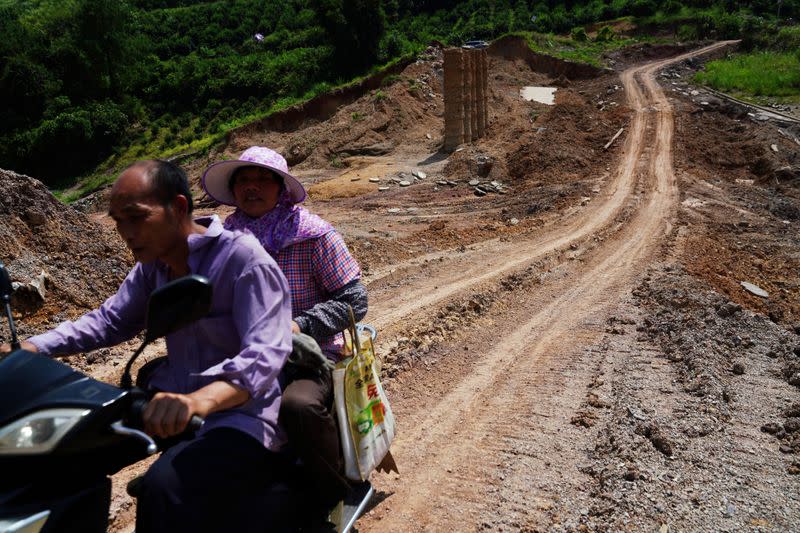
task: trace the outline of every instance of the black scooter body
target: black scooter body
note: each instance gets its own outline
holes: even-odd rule
[[[129,418],[132,402],[137,395],[135,391],[124,390],[95,380],[53,359],[34,353],[19,350],[0,360],[0,428],[31,413],[51,408],[85,408],[88,412],[61,440],[52,451],[42,454],[0,454],[0,521],[27,516],[46,511],[50,513],[41,532],[68,531],[102,532],[106,530],[111,488],[108,475],[147,456],[146,446],[142,441],[113,433],[111,423]]]
[[[120,387],[100,382],[54,359],[19,349],[0,359],[0,432],[23,417],[45,410],[70,408],[86,410],[83,416],[49,451],[36,453],[0,453],[0,533],[103,533],[107,529],[111,495],[110,475],[156,452],[156,444],[141,431],[141,413],[147,400],[146,392],[131,386],[129,371],[134,360],[149,342],[201,317],[210,309],[211,287],[207,280],[195,275],[172,282],[156,290],[150,297],[145,341],[127,363]],[[253,498],[259,509],[265,509],[265,531],[296,531],[296,520],[306,519],[308,497],[299,481],[305,478],[300,465],[289,465],[278,481]],[[355,488],[350,502],[346,502],[342,531],[347,531],[364,510],[373,492],[368,481]],[[16,334],[10,312],[10,282],[4,268],[0,262],[0,302],[5,305],[15,347]],[[196,430],[203,422],[194,416],[190,425]]]

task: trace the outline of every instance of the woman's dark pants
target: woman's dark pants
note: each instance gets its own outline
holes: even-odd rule
[[[343,467],[337,424],[331,411],[333,396],[332,377],[329,371],[323,372],[321,376],[314,372],[306,371],[295,376],[284,390],[282,395],[279,421],[288,434],[290,446],[304,464],[309,488],[313,489],[320,505],[324,507],[331,507],[346,495],[349,485],[342,475]]]

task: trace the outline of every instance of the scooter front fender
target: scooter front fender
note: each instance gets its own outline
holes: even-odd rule
[[[31,515],[25,516],[15,517],[4,519],[0,519],[0,533],[40,533],[47,521],[50,515],[50,510],[45,510]]]
[[[67,493],[31,486],[10,496],[0,494],[0,533],[106,533],[111,496],[111,483],[110,478],[104,477],[83,488]]]

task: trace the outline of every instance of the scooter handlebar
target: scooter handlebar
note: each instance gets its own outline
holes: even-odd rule
[[[149,402],[150,401],[144,398],[138,398],[131,403],[131,419],[136,425],[141,427],[143,424],[143,414]],[[192,415],[183,433],[193,433],[201,429],[205,420],[201,417],[197,415]]]
[[[187,429],[195,432],[201,429],[204,423],[204,419],[197,415],[192,415],[188,424]]]

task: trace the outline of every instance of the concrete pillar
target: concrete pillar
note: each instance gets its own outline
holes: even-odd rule
[[[481,50],[482,58],[482,80],[484,87],[484,104],[483,109],[485,128],[488,128],[489,124],[489,98],[488,75],[488,54],[486,50]]]
[[[444,87],[445,127],[444,151],[453,151],[458,145],[463,143],[464,133],[464,113],[463,90],[464,63],[462,50],[457,48],[444,49]]]
[[[476,116],[476,122],[477,136],[482,138],[485,134],[486,126],[486,114],[488,101],[486,96],[487,82],[487,64],[486,66],[487,55],[485,50],[476,50],[478,78],[479,82],[475,84],[476,88],[476,101],[477,105]]]
[[[481,85],[479,58],[479,50],[475,49],[468,50],[471,60],[471,75],[473,82],[471,88],[470,96],[472,113],[470,117],[471,127],[471,141],[477,140],[480,136],[478,130],[477,117],[479,113],[479,108],[477,94],[477,89],[479,85]]]
[[[468,143],[472,141],[472,115],[473,111],[472,100],[473,82],[472,55],[469,50],[465,50],[463,54],[464,61],[463,74],[463,100],[464,104],[463,137],[463,142]]]
[[[475,72],[477,73],[476,77],[478,81],[475,85],[475,127],[478,137],[482,137],[486,132],[486,123],[484,115],[484,106],[485,102],[483,100],[484,91],[483,76],[483,59],[484,57],[483,50],[476,50],[475,58],[477,58]]]

